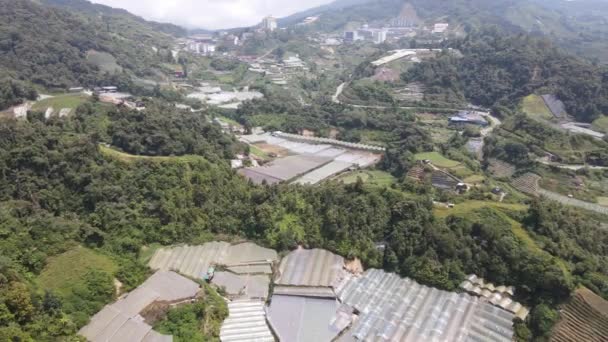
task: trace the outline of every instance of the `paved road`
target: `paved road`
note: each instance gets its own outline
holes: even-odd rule
[[[608,207],[605,207],[598,204],[587,202],[572,198],[556,193],[540,188],[539,187],[538,193],[543,196],[551,200],[557,201],[563,204],[580,208],[597,212],[601,214],[608,215]]]
[[[574,171],[586,168],[594,170],[608,170],[608,166],[598,166],[583,164],[567,164],[557,163],[549,161],[547,157],[541,157],[543,158],[538,158],[536,161],[542,164],[568,170],[574,170]]]

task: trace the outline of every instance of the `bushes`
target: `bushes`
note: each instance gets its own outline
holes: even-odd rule
[[[180,306],[170,310],[167,314],[166,318],[155,324],[154,329],[164,334],[172,335],[175,342],[190,342],[219,341],[219,336],[221,324],[228,315],[228,311],[226,303],[215,291],[208,286],[205,286],[205,292],[204,296],[193,303]]]
[[[20,104],[26,100],[35,100],[38,96],[36,90],[30,86],[18,81],[10,79],[2,79],[0,82],[0,111],[13,106]]]

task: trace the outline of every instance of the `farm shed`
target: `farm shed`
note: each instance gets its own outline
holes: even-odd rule
[[[183,274],[196,278],[202,278],[206,274],[209,267],[215,265],[221,265],[226,266],[227,270],[237,274],[272,274],[271,264],[278,259],[276,251],[258,246],[252,243],[245,243],[233,245],[226,242],[211,242],[196,246],[180,246],[168,248],[162,248],[156,251],[148,264],[152,269],[165,270],[176,270]]]
[[[561,311],[560,320],[554,328],[549,341],[556,342],[578,341],[595,342],[603,342],[608,341],[608,301],[598,296],[588,289],[583,287],[578,289],[567,304],[563,306]]]
[[[515,289],[511,286],[496,286],[492,283],[487,282],[483,279],[471,273],[460,285],[460,288],[473,295],[485,298],[490,303],[512,313],[521,320],[525,320],[530,310],[528,309],[512,299]]]
[[[281,261],[275,283],[279,285],[294,286],[327,287],[335,285],[344,274],[344,259],[341,257],[326,250],[318,249],[307,250],[301,248],[291,252]]]
[[[268,179],[276,179],[280,181],[289,181],[331,162],[332,158],[323,157],[319,157],[308,155],[299,155],[295,156],[290,156],[275,160],[267,165],[254,168],[246,168],[240,173],[246,176],[252,173],[257,174],[251,180],[257,183],[259,178],[268,177]]]
[[[79,334],[94,342],[104,342],[108,341],[119,342],[136,342],[143,341],[150,342],[159,341],[163,342],[172,340],[171,336],[165,336],[153,331],[151,326],[145,323],[143,318],[138,314],[147,306],[157,301],[172,302],[178,302],[195,297],[199,290],[198,284],[176,273],[159,271],[154,274],[135,290],[122,296],[118,301],[105,307],[92,318],[89,324],[80,330]]]
[[[320,168],[308,173],[294,181],[293,183],[298,184],[317,184],[326,179],[336,175],[345,171],[353,167],[353,164],[348,162],[333,161],[325,165]]]
[[[229,272],[216,272],[212,280],[212,283],[220,288],[224,288],[228,296],[234,299],[258,299],[265,300],[268,296],[270,281],[269,275],[239,275]]]
[[[335,315],[339,305],[336,299],[316,298],[294,296],[274,295],[270,305],[267,309],[267,313],[269,324],[278,336],[280,342],[286,342],[330,341],[337,336],[340,330],[329,324]]]
[[[335,290],[343,304],[353,307],[359,315],[352,327],[341,336],[340,341],[358,341],[381,340],[412,342],[425,341],[496,341],[511,342],[513,335],[512,322],[514,315],[468,294],[459,294],[423,286],[408,278],[401,278],[397,275],[380,270],[373,269],[366,271],[362,277],[347,276]]]
[[[273,295],[299,296],[307,297],[322,298],[335,298],[336,296],[332,288],[319,286],[320,287],[300,286],[280,286],[276,285],[273,290]]]
[[[222,325],[220,331],[220,341],[225,342],[274,342],[275,340],[271,332],[266,323],[266,318],[264,308],[264,303],[260,301],[236,301],[228,303],[229,315]]]

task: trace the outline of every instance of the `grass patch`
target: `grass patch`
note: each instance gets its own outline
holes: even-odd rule
[[[522,104],[522,108],[523,112],[530,116],[530,117],[538,119],[551,120],[553,117],[552,113],[546,105],[544,101],[539,95],[531,94],[523,99]]]
[[[71,295],[72,291],[82,280],[84,276],[88,271],[93,270],[103,271],[109,274],[113,274],[119,268],[112,259],[87,248],[79,246],[69,251],[57,256],[49,258],[48,263],[38,278],[38,282],[43,289],[49,289],[60,295],[65,296]]]
[[[103,145],[99,145],[99,147],[101,154],[108,158],[118,160],[127,163],[131,163],[140,160],[155,162],[195,162],[200,161],[205,159],[200,156],[191,155],[181,156],[146,156],[134,155],[119,151],[109,147]]]
[[[257,157],[261,159],[270,159],[270,156],[265,152],[259,148],[253,145],[249,145],[250,151],[250,153]]]
[[[497,202],[485,201],[472,200],[461,203],[456,204],[454,208],[434,207],[433,211],[435,215],[440,218],[444,218],[450,215],[464,215],[469,213],[475,210],[488,207],[491,208],[496,209],[501,212],[519,212],[527,210],[528,206],[521,204],[513,204]]]
[[[237,127],[242,127],[242,125],[236,121],[227,117],[223,116],[217,116],[217,119],[230,125]]]
[[[471,175],[463,180],[465,183],[470,184],[478,184],[483,183],[483,182],[485,179],[485,177],[481,175]]]
[[[45,99],[37,102],[33,105],[32,110],[37,111],[46,111],[49,107],[53,108],[55,112],[59,112],[62,108],[69,108],[73,111],[80,105],[88,100],[88,96],[83,94],[64,94],[53,97]]]
[[[345,184],[352,184],[357,182],[358,177],[366,184],[385,187],[393,184],[397,181],[391,174],[383,171],[373,170],[361,170],[344,174],[344,175],[338,178]]]
[[[415,160],[429,160],[436,166],[442,168],[452,168],[456,167],[460,165],[460,163],[456,161],[448,159],[439,153],[437,152],[427,152],[425,153],[420,153],[415,155]]]
[[[602,116],[594,121],[592,125],[594,129],[595,129],[608,134],[608,116]]]
[[[157,243],[155,243],[145,246],[143,246],[140,251],[139,257],[139,261],[146,266],[151,259],[156,251],[162,247],[163,246]]]
[[[605,206],[608,207],[608,197],[597,197],[597,201],[599,205]]]

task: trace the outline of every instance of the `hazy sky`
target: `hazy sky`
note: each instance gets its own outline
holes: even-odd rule
[[[177,24],[189,28],[205,28],[214,29],[250,26],[260,22],[263,17],[270,15],[281,17],[323,4],[331,2],[333,0],[91,0],[94,2],[125,9],[146,19]]]

